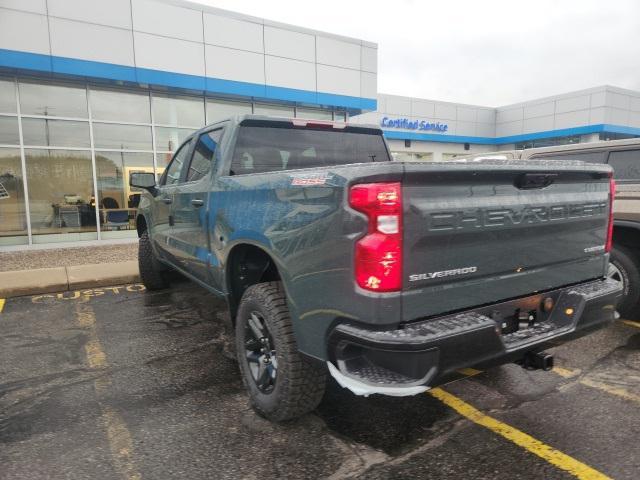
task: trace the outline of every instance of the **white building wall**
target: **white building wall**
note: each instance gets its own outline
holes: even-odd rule
[[[606,124],[640,128],[640,92],[632,91],[609,86],[602,86],[590,89],[558,95],[541,99],[497,108],[496,127],[496,133],[498,137],[542,132],[593,125]]]
[[[410,148],[404,148],[404,140],[393,140],[389,142],[394,151],[410,153],[433,152],[435,161],[444,154],[464,153],[463,143],[449,143],[445,140],[447,136],[498,138],[495,145],[475,144],[469,140],[472,153],[515,149],[515,143],[500,143],[500,137],[518,136],[548,132],[549,137],[564,135],[553,131],[580,127],[606,125],[610,126],[640,128],[640,92],[606,86],[593,88],[496,108],[451,103],[384,94],[378,94],[378,110],[352,117],[353,122],[380,125],[384,117],[445,123],[449,127],[447,133],[391,128],[385,130],[396,132],[423,133],[443,136],[443,142],[429,142],[412,140]],[[599,133],[580,134],[580,142],[599,141]]]
[[[66,57],[170,72],[309,91],[375,99],[377,90],[377,45],[370,42],[292,26],[179,0],[41,0],[0,0],[0,48],[19,51]]]

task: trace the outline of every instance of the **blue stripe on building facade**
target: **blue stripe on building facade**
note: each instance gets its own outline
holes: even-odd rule
[[[412,132],[400,131],[383,130],[385,137],[389,139],[410,140],[446,143],[465,143],[485,145],[500,145],[540,139],[576,135],[584,135],[594,133],[616,133],[636,135],[640,136],[640,128],[607,124],[597,124],[591,125],[523,134],[500,137],[486,137],[464,136],[437,134],[424,134]]]
[[[213,94],[222,94],[268,100],[285,101],[344,108],[359,111],[371,111],[377,108],[377,99],[350,96],[243,82],[141,68],[93,61],[0,49],[0,67],[30,70],[52,74],[61,74],[87,78],[94,78],[170,87],[180,89],[200,91]]]
[[[377,107],[376,99],[364,98],[251,83],[206,77],[85,60],[0,49],[0,67],[30,70],[52,74],[70,75],[75,77],[90,78],[160,86],[186,90],[265,100],[294,102],[345,108],[351,111],[374,111]],[[422,133],[398,130],[383,130],[387,139],[411,140],[444,143],[466,143],[484,145],[501,145],[545,138],[598,133],[615,133],[640,135],[640,128],[607,124],[596,124],[583,126],[500,137],[485,137]]]

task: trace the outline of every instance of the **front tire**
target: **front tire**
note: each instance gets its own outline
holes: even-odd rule
[[[630,250],[624,247],[616,245],[611,251],[610,260],[609,278],[612,278],[622,282],[624,287],[622,298],[617,308],[618,311],[623,318],[630,319],[638,319],[640,316],[640,271],[637,264],[636,255]]]
[[[301,355],[297,348],[285,295],[281,282],[268,282],[251,286],[243,293],[236,319],[236,350],[243,381],[248,392],[251,405],[258,414],[270,420],[278,422],[296,418],[315,409],[320,402],[324,393],[326,382],[326,373],[323,365],[315,365]]]
[[[160,290],[168,287],[169,283],[166,278],[162,266],[155,256],[152,248],[150,239],[147,230],[140,235],[139,244],[139,249],[138,260],[140,277],[146,289],[151,290]]]

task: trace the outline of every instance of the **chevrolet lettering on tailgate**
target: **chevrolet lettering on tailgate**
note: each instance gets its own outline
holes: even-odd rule
[[[544,206],[524,206],[520,208],[507,208],[463,210],[431,213],[428,217],[428,229],[432,231],[490,227],[542,223],[553,221],[604,215],[608,215],[607,203],[599,202],[597,203],[563,204]]]

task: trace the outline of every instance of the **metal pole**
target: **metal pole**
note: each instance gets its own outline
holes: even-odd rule
[[[152,93],[150,88],[148,93],[149,97],[149,101],[150,115],[152,135],[153,164],[154,168],[154,174],[157,180],[157,169],[158,169],[156,156],[157,152],[156,137],[154,117],[153,110],[153,103]]]
[[[90,94],[90,90],[88,84],[85,86],[88,111],[88,116],[90,137],[91,159],[93,175],[93,184],[95,204],[96,230],[97,234],[97,238],[100,242],[101,238],[99,202],[99,197],[97,179],[97,174],[93,128]]]
[[[22,174],[24,196],[25,212],[27,226],[28,242],[29,247],[33,244],[30,212],[29,192],[28,188],[26,163],[21,113],[20,104],[20,100],[19,87],[17,77],[14,77],[16,104],[16,109],[18,120],[19,134],[20,150]]]

